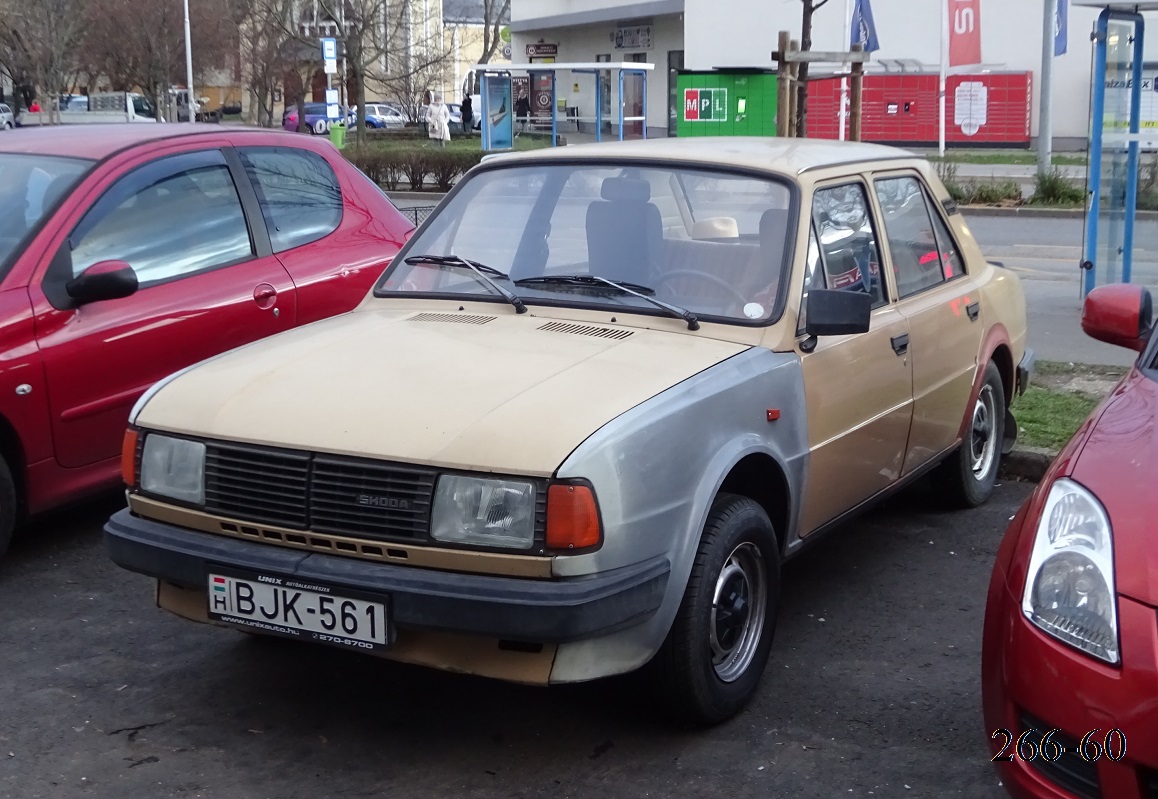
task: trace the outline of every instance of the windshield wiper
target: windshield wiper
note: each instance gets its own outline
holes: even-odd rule
[[[689,330],[698,330],[700,326],[697,317],[690,311],[657,299],[653,296],[655,292],[652,288],[629,282],[614,281],[598,275],[580,274],[578,275],[547,275],[531,277],[515,281],[515,285],[526,285],[560,283],[565,284],[592,285],[596,284],[605,285],[642,299],[687,322]]]
[[[405,263],[410,264],[429,263],[447,266],[456,266],[468,268],[508,301],[515,308],[517,313],[521,314],[526,312],[527,308],[521,299],[511,291],[501,286],[491,279],[490,275],[510,281],[508,274],[485,264],[469,260],[456,255],[442,255],[424,254],[407,257]]]

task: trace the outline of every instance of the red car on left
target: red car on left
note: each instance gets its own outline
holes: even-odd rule
[[[363,298],[414,228],[378,187],[345,160],[329,142],[276,131],[190,125],[109,125],[47,127],[0,137],[0,556],[18,521],[119,484],[121,439],[132,405],[155,381],[194,363],[261,338],[353,309]]]

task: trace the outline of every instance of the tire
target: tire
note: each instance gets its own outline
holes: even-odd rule
[[[766,665],[774,633],[779,601],[780,579],[778,545],[772,523],[762,507],[751,499],[721,493],[712,504],[680,608],[664,643],[648,666],[662,711],[683,722],[698,726],[716,725],[738,714],[754,695]],[[717,594],[740,601],[748,597],[745,609],[719,607]],[[721,635],[721,621],[727,628]]]
[[[313,124],[312,132],[317,135],[325,135],[328,131],[328,125],[326,120],[320,119]]]
[[[16,520],[16,493],[14,480],[5,459],[0,458],[0,560],[1,560],[11,540]]]
[[[1006,415],[1005,394],[1000,372],[992,361],[987,364],[981,389],[969,412],[969,422],[962,445],[932,472],[932,479],[938,492],[952,508],[966,509],[977,507],[986,502],[994,490],[999,469]]]

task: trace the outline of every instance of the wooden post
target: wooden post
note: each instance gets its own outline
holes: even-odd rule
[[[791,137],[797,137],[797,123],[799,112],[799,82],[800,64],[794,61],[789,65],[790,81],[791,79],[789,110],[789,128]],[[789,46],[789,52],[793,55],[799,52],[799,41],[791,40]]]
[[[862,133],[862,109],[864,65],[862,61],[854,61],[851,66],[850,107],[850,141],[861,141]],[[852,52],[862,52],[862,46],[859,42],[852,46]]]
[[[791,67],[788,61],[788,53],[790,41],[790,34],[786,31],[780,31],[778,39],[777,64],[778,79],[777,136],[785,137],[792,136],[790,132],[793,128],[790,119],[790,96],[793,92],[793,88],[790,78]]]

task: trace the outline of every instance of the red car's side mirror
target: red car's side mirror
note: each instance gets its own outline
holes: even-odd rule
[[[1151,293],[1145,287],[1134,284],[1113,284],[1098,287],[1091,291],[1084,301],[1081,323],[1083,330],[1087,335],[1104,342],[1140,351],[1145,348],[1153,322]]]
[[[110,260],[96,263],[86,269],[78,276],[67,283],[65,289],[69,297],[78,305],[105,300],[117,299],[129,296],[136,292],[139,286],[137,275],[130,265],[124,261]]]

